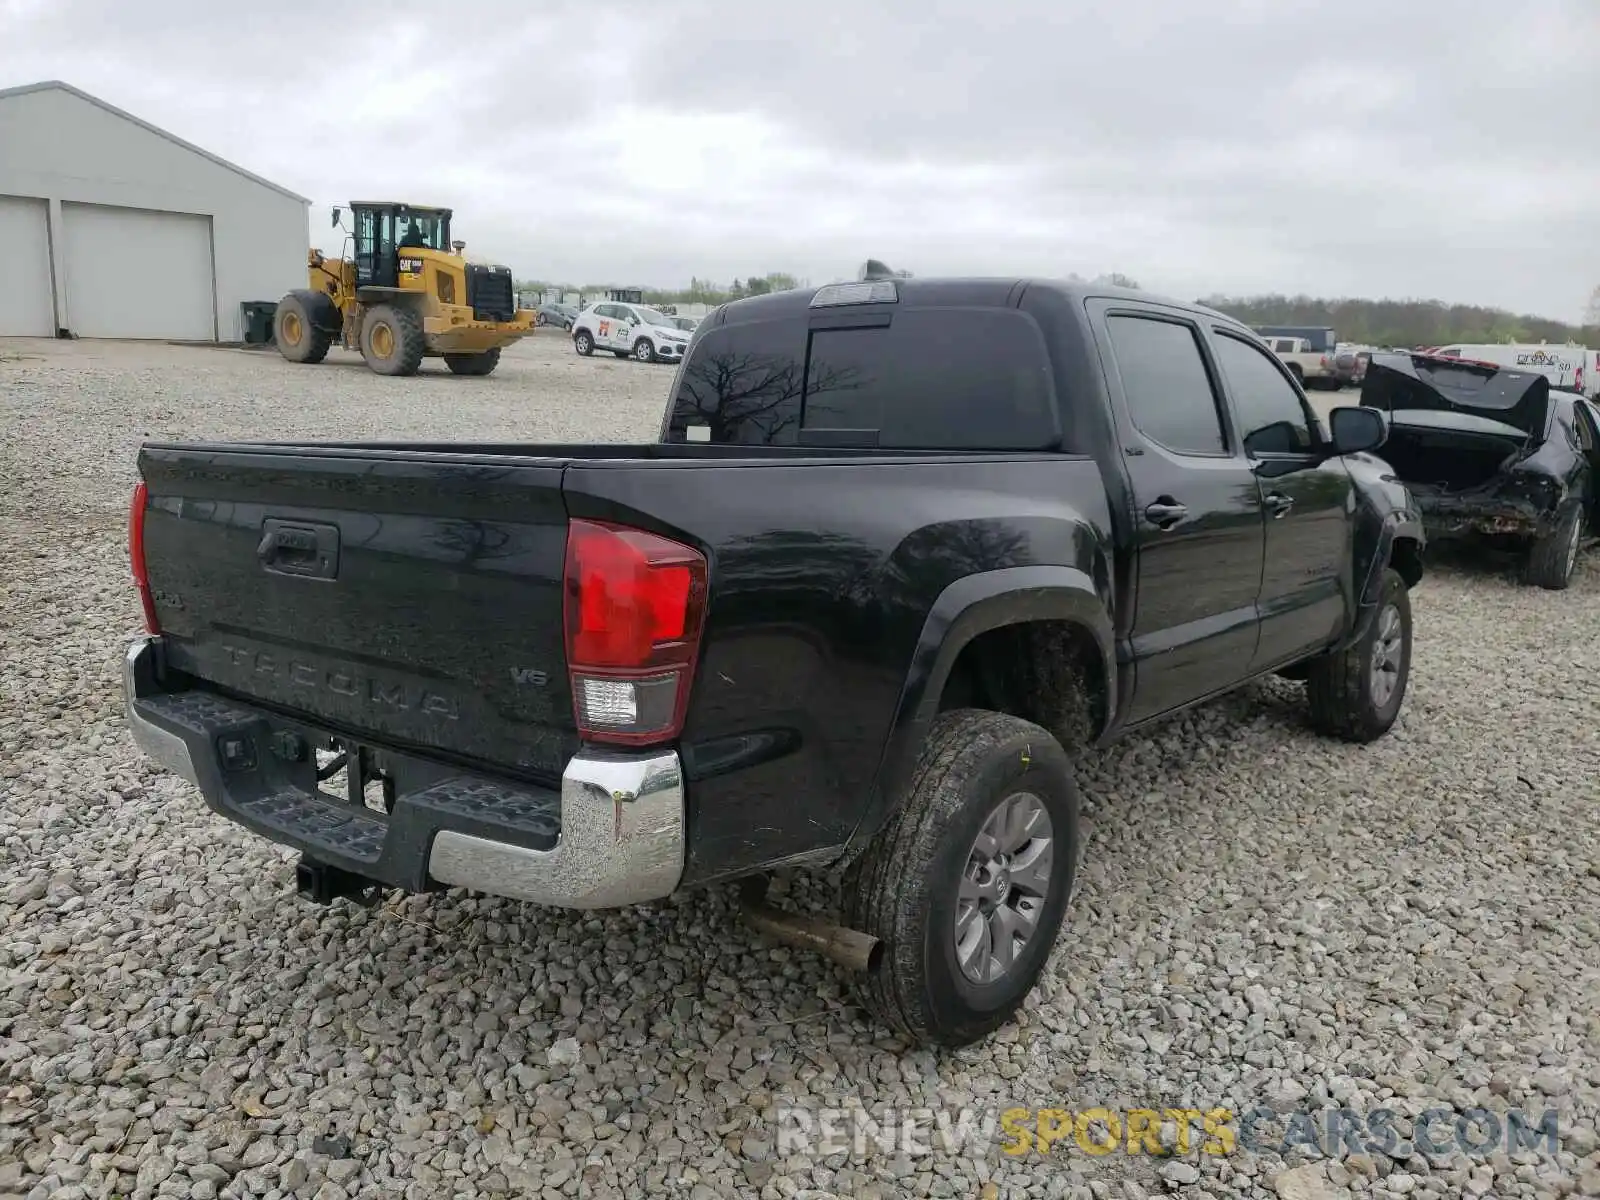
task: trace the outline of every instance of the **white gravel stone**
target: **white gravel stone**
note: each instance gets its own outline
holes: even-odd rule
[[[316,910],[294,900],[292,855],[210,814],[192,790],[136,753],[119,714],[119,653],[140,623],[125,556],[126,504],[143,438],[652,440],[672,371],[608,359],[579,360],[558,336],[516,347],[489,379],[455,379],[431,362],[417,379],[382,380],[339,351],[323,367],[294,367],[270,353],[109,343],[0,341],[0,1196],[314,1197],[961,1195],[1252,1196],[1314,1177],[1323,1195],[1430,1195],[1555,1196],[1562,1176],[1529,1152],[1434,1166],[1422,1157],[1335,1153],[1339,1173],[1265,1151],[1158,1163],[1143,1155],[1086,1156],[1068,1139],[1047,1158],[963,1160],[878,1145],[828,1159],[784,1146],[778,1112],[793,1106],[996,1107],[1394,1108],[1410,1118],[1435,1105],[1562,1111],[1568,1191],[1600,1178],[1592,1132],[1600,1115],[1600,821],[1600,554],[1589,554],[1567,593],[1522,588],[1504,566],[1438,562],[1415,597],[1417,640],[1410,699],[1392,736],[1360,749],[1309,734],[1299,686],[1270,680],[1082,759],[1086,852],[1065,934],[1022,1018],[988,1043],[950,1054],[909,1053],[853,1010],[833,969],[740,928],[730,888],[621,913],[563,913],[458,893]],[[829,889],[800,877],[784,902],[826,909]]]

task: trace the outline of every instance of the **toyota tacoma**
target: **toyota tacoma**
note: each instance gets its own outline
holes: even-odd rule
[[[1387,418],[1369,407],[1334,409],[1324,429],[1289,372],[1248,328],[1221,313],[1132,291],[1050,281],[869,278],[739,300],[701,322],[676,372],[656,442],[635,445],[334,442],[143,445],[129,546],[148,631],[126,653],[127,710],[138,742],[225,817],[299,852],[299,889],[316,899],[459,887],[578,910],[623,906],[784,868],[830,868],[843,889],[840,920],[824,922],[749,901],[758,925],[854,965],[867,1009],[912,1041],[960,1045],[984,1037],[1014,1013],[1040,974],[1064,919],[1080,845],[1072,756],[1269,673],[1304,680],[1314,728],[1360,743],[1389,731],[1405,697],[1412,643],[1409,592],[1422,575],[1423,533],[1413,499],[1379,457]]]

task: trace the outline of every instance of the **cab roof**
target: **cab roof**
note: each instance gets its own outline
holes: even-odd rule
[[[1184,301],[1147,291],[1083,281],[1024,277],[896,277],[892,281],[901,300],[912,306],[945,306],[1002,307],[1010,305],[1025,291],[1049,291],[1073,302],[1091,298],[1138,301],[1172,307],[1226,322],[1244,329],[1249,328],[1235,318],[1195,302]],[[765,319],[798,314],[808,309],[820,286],[809,286],[792,290],[742,298],[721,306],[728,315],[723,320]],[[860,281],[842,281],[838,286]]]
[[[360,207],[377,208],[402,208],[417,212],[454,213],[451,208],[405,201],[389,200],[375,200],[355,201],[348,201],[347,207],[354,208]]]

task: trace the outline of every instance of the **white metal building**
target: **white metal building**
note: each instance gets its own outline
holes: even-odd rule
[[[287,290],[305,286],[309,201],[64,83],[52,81],[0,91],[0,247],[4,247],[5,283],[0,288],[0,336],[54,336],[63,329],[81,337],[224,341],[243,339],[241,302],[278,300]]]

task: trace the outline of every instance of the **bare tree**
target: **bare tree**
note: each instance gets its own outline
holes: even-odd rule
[[[714,353],[698,355],[684,376],[675,403],[678,417],[692,411],[709,429],[710,442],[776,445],[788,440],[783,435],[800,422],[802,390],[808,399],[828,393],[860,387],[859,372],[854,368],[837,369],[816,363],[807,382],[801,362],[792,356],[752,354]]]

